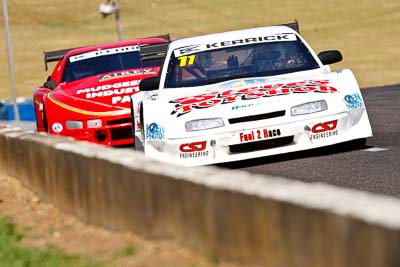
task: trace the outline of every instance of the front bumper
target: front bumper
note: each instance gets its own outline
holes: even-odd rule
[[[98,128],[88,128],[86,127],[82,129],[68,129],[64,127],[65,130],[58,135],[69,136],[81,141],[86,141],[102,145],[111,146],[118,146],[133,145],[134,141],[132,134],[132,129],[131,118],[129,115],[124,117],[102,119],[103,126]]]
[[[259,126],[250,129],[233,131],[184,139],[168,139],[160,141],[146,141],[145,151],[146,155],[156,159],[188,166],[196,166],[243,160],[286,153],[311,149],[340,143],[372,136],[372,131],[366,110],[364,109],[360,109],[306,120],[273,125],[263,126],[261,120]]]

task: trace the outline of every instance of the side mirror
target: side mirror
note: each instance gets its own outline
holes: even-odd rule
[[[140,91],[151,91],[159,89],[160,78],[156,76],[152,77],[146,78],[140,81],[139,88]]]
[[[51,90],[54,90],[56,86],[56,80],[50,80],[46,81],[43,85],[43,87],[47,88]]]
[[[336,63],[342,61],[343,57],[340,51],[336,50],[331,50],[327,51],[320,52],[317,57],[320,59],[323,64],[323,65],[327,65]]]

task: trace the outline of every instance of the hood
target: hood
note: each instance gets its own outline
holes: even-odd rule
[[[206,112],[208,117],[219,117],[229,113],[229,116],[245,116],[280,110],[286,110],[290,107],[308,102],[323,100],[329,101],[341,97],[340,91],[344,88],[349,87],[350,83],[342,82],[345,80],[349,81],[351,74],[335,72],[329,73],[314,73],[311,75],[299,75],[281,77],[253,78],[238,79],[201,87],[194,90],[187,88],[171,89],[165,89],[161,97],[168,102],[169,114],[179,119],[186,120],[205,118]],[[177,89],[181,91],[180,97],[177,96]],[[175,91],[167,96],[169,90]],[[191,92],[182,94],[182,91]]]
[[[158,75],[159,67],[150,67],[146,68],[139,68],[114,72],[93,76],[67,83],[62,83],[56,90],[52,92],[52,98],[72,107],[83,108],[86,110],[101,112],[124,109],[129,108],[130,104],[130,97],[139,91],[139,84],[142,79]]]

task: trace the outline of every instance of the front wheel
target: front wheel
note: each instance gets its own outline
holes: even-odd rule
[[[367,138],[363,138],[359,139],[353,140],[349,142],[348,143],[348,147],[352,149],[363,149],[367,146],[366,145]]]
[[[134,113],[133,104],[131,105],[132,119],[133,117],[132,121],[134,144],[134,149],[139,151],[143,151],[144,153],[144,145],[145,139],[144,132],[143,117],[143,104],[140,105],[140,119],[139,119],[141,135],[142,137],[142,141],[137,138],[135,133],[136,129],[136,125],[133,124],[135,124]]]
[[[131,125],[133,141],[133,145],[134,145],[133,147],[136,151],[135,138],[135,130],[136,132],[135,119],[134,113],[133,102],[131,98],[130,105],[131,121]]]
[[[48,123],[45,107],[43,103],[43,126],[45,130],[46,133],[49,133],[48,127]]]

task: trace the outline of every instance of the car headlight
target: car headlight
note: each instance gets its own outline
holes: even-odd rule
[[[83,122],[81,121],[76,121],[68,120],[67,119],[66,124],[67,129],[82,129],[83,127]]]
[[[102,127],[102,123],[101,119],[94,119],[92,120],[88,120],[87,123],[87,127],[90,128],[98,128]]]
[[[291,115],[294,116],[302,115],[319,112],[326,110],[327,110],[327,104],[325,100],[321,100],[319,101],[311,102],[302,104],[291,108]]]
[[[209,118],[207,119],[202,119],[194,120],[186,122],[185,127],[187,132],[197,131],[202,130],[211,129],[225,126],[222,118]]]

